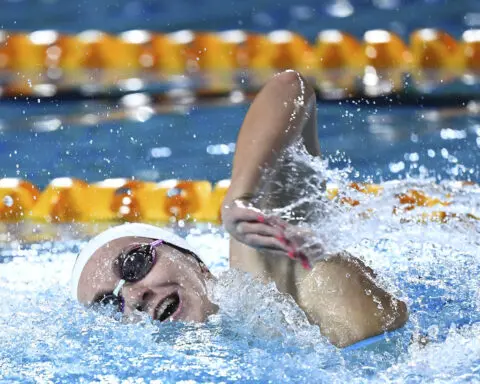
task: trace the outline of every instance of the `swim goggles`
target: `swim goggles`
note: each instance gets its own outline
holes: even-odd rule
[[[154,248],[163,243],[163,240],[156,240],[147,244],[134,244],[122,251],[118,258],[114,261],[114,266],[115,274],[121,278],[112,293],[107,293],[101,296],[99,299],[95,300],[95,304],[106,305],[110,305],[115,307],[121,312],[123,312],[125,304],[124,298],[120,294],[121,289],[127,282],[132,283],[137,282],[145,278],[152,268],[155,263],[157,256],[157,252]]]
[[[194,253],[161,240],[157,240],[146,244],[133,244],[121,252],[119,256],[114,262],[114,269],[115,273],[120,279],[113,292],[104,294],[99,298],[94,300],[94,304],[106,305],[110,305],[119,310],[119,312],[123,312],[125,307],[125,300],[120,294],[121,290],[126,283],[134,283],[139,281],[146,277],[154,265],[157,259],[157,254],[156,247],[161,244],[165,244],[191,256],[199,263],[202,273],[208,271],[208,269],[201,259]]]

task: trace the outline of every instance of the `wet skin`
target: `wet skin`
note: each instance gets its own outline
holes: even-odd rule
[[[206,286],[207,281],[213,279],[211,273],[203,269],[193,256],[165,244],[161,244],[155,247],[157,256],[154,265],[147,275],[140,281],[132,283],[126,283],[122,288],[120,293],[125,302],[124,314],[129,316],[136,310],[148,313],[153,319],[159,319],[159,310],[165,300],[173,295],[179,298],[178,308],[167,320],[173,320],[203,322],[208,316],[216,311],[216,306],[208,300]],[[148,244],[154,239],[139,237],[125,237],[111,241],[98,249],[87,263],[81,274],[78,287],[78,297],[80,302],[89,306],[104,294],[112,292],[120,281],[120,277],[116,273],[114,263],[123,250],[136,243]]]

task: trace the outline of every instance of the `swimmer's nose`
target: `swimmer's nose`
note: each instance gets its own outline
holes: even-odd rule
[[[137,310],[143,312],[149,312],[149,313],[153,311],[153,300],[155,293],[149,288],[140,283],[134,283],[134,284],[124,287],[124,291],[125,309],[131,312]]]

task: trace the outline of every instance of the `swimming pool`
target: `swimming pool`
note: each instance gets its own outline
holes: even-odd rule
[[[55,177],[69,176],[90,182],[100,181],[107,178],[132,176],[141,180],[188,179],[205,179],[213,182],[230,177],[230,168],[238,129],[248,107],[247,103],[232,104],[226,99],[200,106],[196,104],[162,106],[148,104],[135,108],[124,108],[121,101],[88,101],[76,102],[38,101],[0,104],[0,161],[5,176],[23,178],[43,188]],[[319,133],[324,157],[330,158],[333,167],[344,167],[349,164],[359,173],[352,172],[351,177],[378,181],[404,178],[407,174],[435,177],[439,180],[451,178],[480,181],[478,165],[479,132],[478,110],[461,108],[432,109],[409,106],[397,107],[392,106],[378,107],[373,105],[339,102],[339,104],[319,104]],[[346,157],[339,156],[338,152],[345,152]]]
[[[332,247],[348,247],[380,273],[382,283],[408,303],[412,314],[405,329],[377,344],[355,350],[340,350],[326,343],[315,326],[310,326],[302,312],[286,297],[279,295],[272,286],[259,285],[243,274],[227,270],[228,237],[221,228],[207,224],[174,228],[200,249],[200,254],[220,280],[210,294],[222,309],[205,324],[155,324],[146,319],[139,324],[123,324],[86,309],[68,299],[68,280],[75,256],[84,240],[75,237],[76,232],[94,231],[87,226],[63,224],[46,229],[44,224],[3,224],[3,232],[13,233],[10,241],[3,243],[0,252],[0,339],[2,343],[0,378],[2,382],[105,382],[109,383],[178,382],[427,382],[476,382],[480,380],[480,286],[479,221],[467,218],[466,213],[480,214],[480,188],[475,185],[460,186],[454,179],[479,181],[478,155],[480,131],[477,114],[461,109],[428,109],[319,104],[319,135],[329,166],[315,165],[329,180],[342,186],[354,179],[386,182],[384,193],[376,198],[352,194],[363,203],[352,210],[340,210],[315,229],[330,235]],[[157,107],[131,114],[111,102],[55,103],[1,104],[0,161],[4,175],[25,178],[43,188],[52,178],[67,175],[91,182],[111,177],[133,176],[143,180],[186,178],[214,180],[228,178],[237,131],[247,105],[180,105],[156,113]],[[391,215],[397,193],[416,188],[453,203],[444,209],[458,214],[447,223],[419,222],[418,216],[439,208],[417,207],[410,216]],[[32,243],[15,242],[15,231],[33,231],[51,231],[57,240]],[[425,346],[418,342],[426,337],[431,341]]]

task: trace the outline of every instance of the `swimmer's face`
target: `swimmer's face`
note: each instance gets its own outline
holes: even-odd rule
[[[144,278],[134,283],[127,282],[122,288],[120,294],[124,301],[124,312],[127,316],[138,310],[148,313],[154,320],[174,320],[202,322],[206,320],[207,316],[215,312],[215,306],[207,299],[206,281],[212,278],[211,274],[203,268],[193,256],[187,253],[166,244],[161,244],[155,247],[156,257],[154,264]],[[78,297],[80,302],[86,305],[92,305],[107,294],[112,294],[120,279],[116,262],[123,251],[138,243],[147,244],[153,242],[151,238],[135,237],[125,237],[111,241],[98,249],[89,260],[81,274],[78,287]]]

